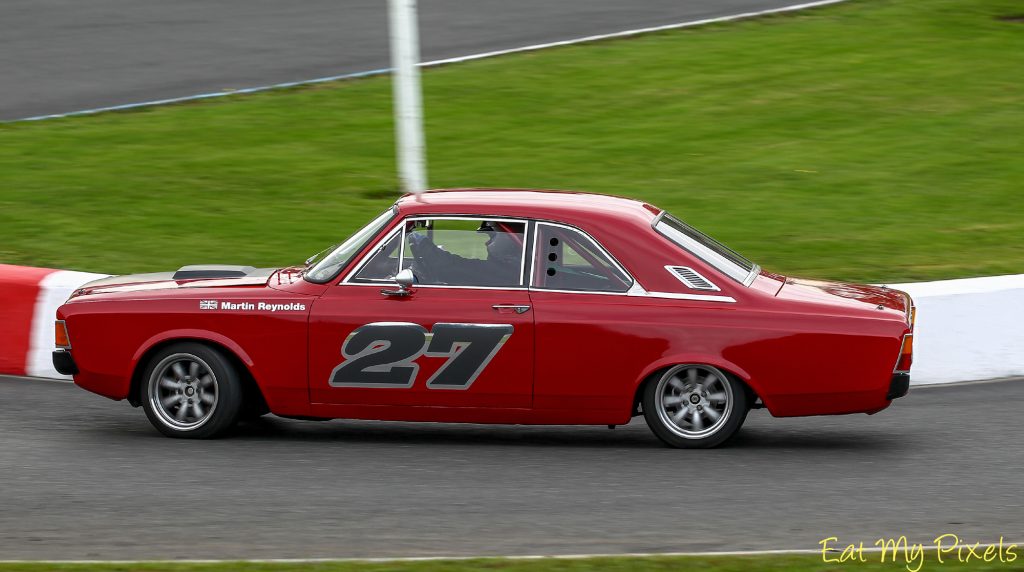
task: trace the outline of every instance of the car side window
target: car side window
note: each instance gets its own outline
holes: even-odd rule
[[[400,247],[402,242],[402,233],[395,234],[374,250],[369,259],[352,278],[352,282],[390,282],[399,270]]]
[[[418,219],[406,223],[402,267],[412,269],[417,284],[483,287],[522,287],[525,250],[524,248],[526,224],[520,221],[481,219]]]
[[[626,292],[632,285],[632,280],[592,238],[574,228],[546,223],[538,223],[532,282],[532,288],[561,290],[617,293]]]

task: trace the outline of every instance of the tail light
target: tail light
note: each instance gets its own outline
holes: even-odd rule
[[[65,321],[61,320],[56,320],[54,330],[55,337],[54,339],[56,348],[69,349],[72,347],[71,346],[66,326]]]
[[[904,335],[900,353],[894,372],[899,373],[909,373],[913,359],[913,333]]]

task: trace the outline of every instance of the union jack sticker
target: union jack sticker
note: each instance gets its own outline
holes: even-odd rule
[[[201,300],[199,303],[199,310],[216,310],[218,306],[217,300]]]

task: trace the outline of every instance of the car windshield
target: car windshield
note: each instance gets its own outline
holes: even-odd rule
[[[333,279],[352,259],[371,240],[396,216],[396,209],[392,207],[377,217],[341,244],[330,248],[316,255],[308,262],[307,269],[303,276],[306,280],[316,283],[325,283]]]
[[[655,221],[655,230],[682,248],[738,282],[748,285],[759,272],[760,267],[736,252],[664,211]]]

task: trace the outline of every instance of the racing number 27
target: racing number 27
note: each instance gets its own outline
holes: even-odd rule
[[[430,357],[448,357],[447,361],[425,382],[429,389],[468,389],[513,333],[513,325],[507,324],[436,323],[431,332],[419,324],[400,322],[377,322],[358,327],[344,341],[341,350],[344,361],[332,370],[329,385],[337,387],[413,387],[420,366],[414,361],[423,355]]]

